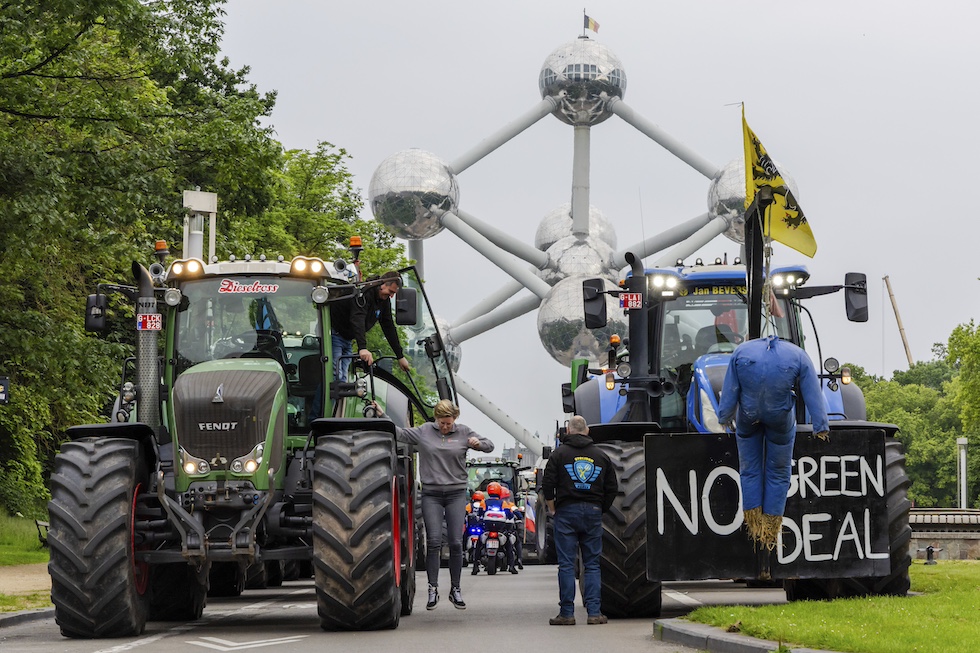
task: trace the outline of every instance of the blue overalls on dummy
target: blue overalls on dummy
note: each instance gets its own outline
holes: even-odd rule
[[[747,511],[761,507],[764,515],[783,516],[790,484],[792,459],[796,430],[796,401],[795,388],[798,382],[816,434],[829,432],[826,404],[814,366],[805,351],[791,343],[771,336],[742,343],[733,351],[722,389],[718,416],[721,424],[729,424],[734,417],[740,469],[743,509]]]

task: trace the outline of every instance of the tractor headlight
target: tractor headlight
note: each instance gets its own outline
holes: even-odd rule
[[[176,260],[171,266],[168,278],[192,278],[200,276],[204,271],[204,266],[203,262],[197,259]]]
[[[673,297],[679,285],[679,281],[678,277],[668,274],[654,274],[649,277],[649,284],[652,288],[655,296],[664,297]]]
[[[330,294],[329,288],[322,286],[316,286],[312,292],[312,299],[315,304],[322,305],[328,301]]]
[[[230,468],[233,473],[240,473],[251,474],[258,470],[262,463],[263,459],[264,447],[264,443],[258,443],[248,454],[232,460]]]
[[[205,475],[211,472],[210,464],[207,461],[188,454],[183,448],[179,449],[180,462],[182,469],[189,475]]]
[[[176,288],[168,288],[164,293],[164,300],[167,305],[171,307],[176,307],[181,303],[182,297],[182,292]]]
[[[296,257],[291,261],[290,268],[290,273],[298,276],[315,277],[321,277],[326,276],[326,265],[320,258]]]
[[[715,433],[724,433],[725,429],[721,425],[707,391],[701,387],[700,394],[702,411],[702,422],[708,432]]]
[[[617,365],[616,370],[617,375],[621,378],[627,378],[630,376],[632,371],[631,366],[628,362],[622,362]]]

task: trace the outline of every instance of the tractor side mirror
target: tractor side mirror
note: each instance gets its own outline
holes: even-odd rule
[[[553,447],[545,445],[547,446],[543,446],[542,451],[542,455],[541,453],[542,458],[546,460],[550,458],[552,452],[552,448]]]
[[[575,404],[573,391],[570,383],[563,383],[561,386],[562,402],[563,412],[568,413],[574,413]]]
[[[399,325],[414,325],[418,322],[417,295],[417,289],[413,288],[401,287],[397,292],[395,296],[395,322]]]
[[[106,316],[107,308],[107,296],[103,294],[94,294],[87,297],[84,328],[88,331],[99,332],[104,332],[107,327],[107,320]]]
[[[868,305],[866,275],[863,273],[845,273],[845,307],[848,320],[855,322],[868,322]]]
[[[595,329],[604,327],[607,323],[606,302],[604,291],[604,283],[602,279],[595,278],[583,281],[583,299],[585,318],[585,326],[589,329]]]

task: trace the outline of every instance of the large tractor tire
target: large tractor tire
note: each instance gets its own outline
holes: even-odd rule
[[[238,597],[245,588],[246,573],[244,564],[232,561],[213,562],[209,574],[209,582],[208,597]]]
[[[319,438],[315,454],[313,481],[313,546],[318,612],[323,630],[373,630],[397,627],[401,610],[400,569],[400,546],[401,530],[394,436],[381,432],[358,432],[354,434],[334,434]]]
[[[646,577],[646,541],[647,537],[644,450],[642,442],[622,442],[614,441],[597,445],[610,457],[619,483],[619,491],[611,509],[603,515],[603,548],[600,562],[602,578],[601,602],[603,613],[612,618],[660,617],[662,602],[660,581],[648,581]]]
[[[426,531],[422,517],[421,502],[421,496],[416,505],[415,537],[416,545],[415,555],[416,569],[420,571],[426,571],[427,567],[427,562],[426,558],[427,554]]]
[[[415,481],[414,456],[406,445],[399,445],[400,471],[397,478],[399,496],[403,499],[397,503],[402,527],[400,541],[401,551],[400,558],[402,567],[400,580],[401,604],[401,616],[407,616],[412,613],[416,591],[416,571],[415,573],[417,538],[416,506],[420,506],[418,491]]]
[[[185,563],[168,563],[151,567],[150,584],[149,621],[194,621],[201,617],[205,607],[208,588],[206,574]]]
[[[49,572],[52,580],[51,596],[55,607],[55,618],[64,636],[79,638],[125,637],[142,634],[148,615],[149,566],[135,560],[134,529],[137,496],[147,489],[148,474],[141,445],[135,441],[112,438],[85,438],[64,444],[55,459],[51,480],[48,542],[50,546]]]
[[[284,563],[280,560],[273,560],[271,561],[254,563],[248,566],[246,570],[245,589],[266,589],[272,587],[280,587],[284,579]]]
[[[906,496],[910,481],[905,470],[905,457],[903,445],[896,439],[890,438],[885,441],[885,469],[887,493],[887,509],[889,529],[889,544],[891,571],[886,577],[818,579],[797,579],[784,581],[784,587],[788,601],[809,600],[828,600],[851,597],[881,595],[905,596],[910,588],[909,568],[911,564],[910,544],[912,531],[909,522],[910,502]]]
[[[257,562],[247,565],[245,579],[245,589],[265,589],[269,587],[267,566],[261,562]]]
[[[539,564],[557,564],[557,555],[554,540],[554,530],[553,517],[548,510],[543,494],[539,492],[538,497],[536,515],[536,555]]]
[[[266,567],[267,587],[281,587],[284,580],[284,562],[281,560],[275,560],[264,563]]]

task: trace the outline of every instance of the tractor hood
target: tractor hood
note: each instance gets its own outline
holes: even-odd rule
[[[199,363],[179,376],[174,384],[173,405],[177,439],[182,449],[196,457],[213,463],[215,470],[223,468],[221,461],[229,461],[249,453],[255,446],[271,437],[280,441],[267,450],[277,456],[285,430],[286,379],[280,363],[270,359],[224,359]],[[270,461],[271,465],[278,468],[279,461]]]

